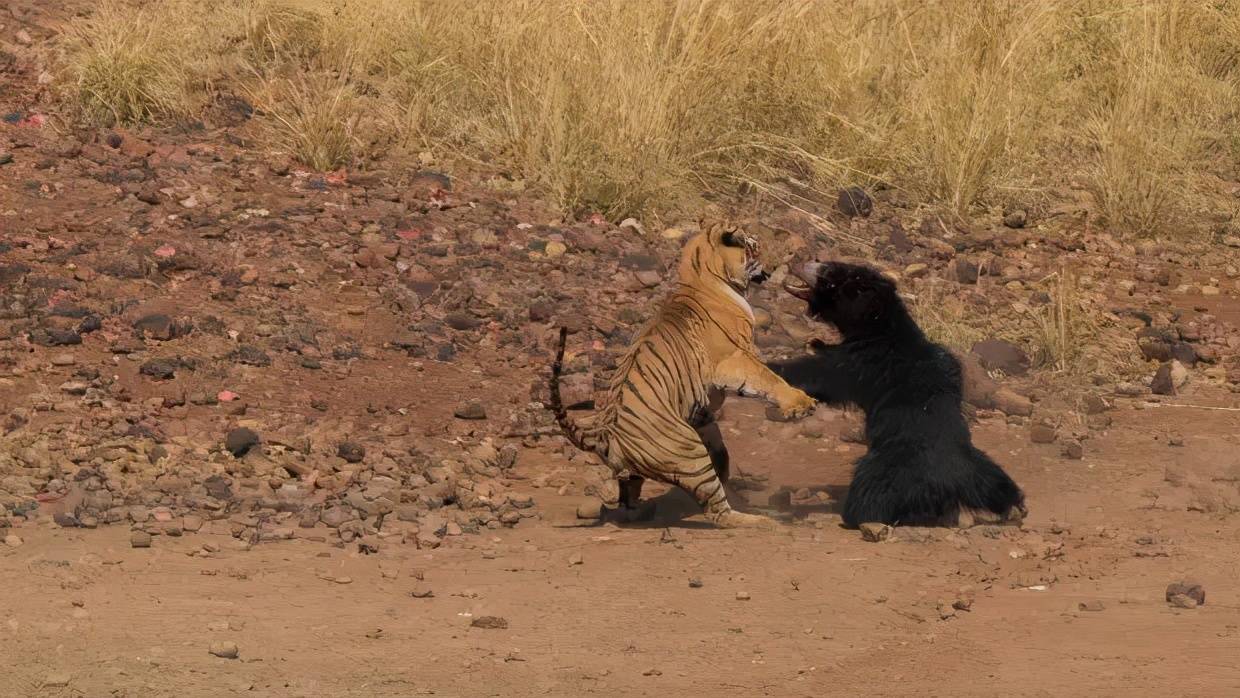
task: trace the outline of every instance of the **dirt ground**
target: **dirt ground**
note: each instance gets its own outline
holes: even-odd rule
[[[864,254],[901,277],[902,289],[917,295],[938,283],[982,337],[1011,341],[1019,357],[973,355],[968,393],[976,440],[1025,488],[1031,516],[1019,528],[897,529],[879,543],[842,528],[837,510],[857,456],[856,416],[825,408],[800,423],[769,422],[760,403],[730,397],[721,422],[738,476],[732,499],[781,520],[775,531],[721,531],[706,525],[685,496],[648,484],[655,520],[623,526],[588,516],[615,484],[556,435],[542,401],[557,326],[573,328],[567,387],[576,403],[590,401],[666,286],[681,236],[600,219],[566,221],[535,196],[494,184],[497,173],[388,161],[357,172],[313,173],[254,147],[248,115],[221,105],[195,124],[135,130],[79,129],[63,120],[41,76],[58,17],[36,3],[18,2],[0,24],[0,540],[0,696],[823,696],[1238,696],[1240,688],[1240,254],[1223,242],[1127,242],[1061,211],[1029,211],[1030,225],[1004,226],[1001,213],[950,226],[890,192],[876,192],[872,217],[852,220],[824,200],[794,211],[764,202],[757,210],[803,258]],[[1032,328],[1052,299],[1051,273],[1067,267],[1083,279],[1079,307],[1098,323],[1076,337],[1086,358],[1112,370],[1061,371],[1034,360]],[[794,354],[813,333],[793,300],[771,283],[752,294],[764,355]],[[1204,605],[1168,601],[1167,585],[1187,581],[1205,589]]]
[[[1240,690],[1240,608],[1235,590],[1240,533],[1235,517],[1151,509],[1146,492],[1162,480],[1165,463],[1225,457],[1235,449],[1234,414],[1163,409],[1127,412],[1084,460],[1067,468],[1049,448],[1028,446],[1001,424],[979,428],[979,442],[1001,458],[1027,490],[1033,514],[1024,531],[898,530],[892,539],[876,545],[838,528],[838,517],[817,513],[772,532],[718,531],[687,521],[662,527],[565,527],[579,499],[533,489],[545,517],[444,551],[396,547],[373,556],[304,539],[235,550],[226,534],[162,539],[151,549],[131,549],[124,526],[91,531],[40,527],[2,558],[4,683],[20,695],[536,696],[613,695],[1116,695],[1221,696]],[[819,448],[810,438],[779,439],[780,425],[760,438],[761,415],[751,408],[725,421],[740,462],[778,484],[846,483],[848,451]],[[1168,607],[1163,588],[1188,575],[1208,590],[1207,605],[1189,610]],[[1191,433],[1184,447],[1170,447],[1154,437],[1163,428]],[[239,659],[219,659],[207,651],[218,640],[237,644]],[[503,630],[471,627],[483,615],[504,618]],[[549,464],[531,458],[514,475],[529,476]],[[943,607],[959,599],[971,601],[966,611]],[[68,689],[46,686],[48,679],[69,679]],[[219,550],[205,558],[195,554],[212,544]],[[678,497],[659,502],[676,510]]]

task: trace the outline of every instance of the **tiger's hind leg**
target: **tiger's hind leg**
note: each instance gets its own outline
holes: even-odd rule
[[[692,459],[675,464],[674,469],[670,476],[672,482],[690,494],[700,504],[707,519],[721,528],[764,527],[773,527],[775,522],[767,517],[739,512],[733,509],[728,501],[723,481],[716,469],[714,459],[703,443],[700,452]]]

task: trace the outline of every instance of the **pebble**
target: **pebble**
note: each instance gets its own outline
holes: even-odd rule
[[[1039,444],[1049,444],[1054,442],[1057,438],[1055,428],[1049,424],[1037,423],[1030,426],[1030,439],[1032,443]]]
[[[481,616],[472,620],[471,627],[485,629],[506,629],[510,626],[505,618],[496,616]]]
[[[409,592],[411,597],[421,599],[432,598],[434,595],[433,591],[428,587],[422,586],[418,586]]]
[[[751,599],[750,593],[746,591],[738,591],[735,595],[736,600],[747,601]]]
[[[567,563],[571,566],[582,565],[584,562],[583,554],[579,553],[573,553],[569,558]]]
[[[17,548],[23,545],[24,542],[22,538],[15,534],[11,533],[5,536],[4,541],[5,545],[11,548]]]
[[[65,688],[70,684],[71,678],[70,674],[59,672],[47,674],[42,683],[43,688]]]
[[[1193,608],[1205,604],[1205,591],[1202,585],[1190,582],[1178,582],[1168,585],[1166,591],[1166,600],[1173,605],[1184,608]]]
[[[470,401],[459,407],[454,411],[454,416],[460,419],[467,420],[483,420],[487,419],[487,413],[484,406],[479,401]]]
[[[224,445],[225,449],[235,457],[239,458],[243,456],[261,441],[258,434],[249,428],[244,427],[240,427],[231,430],[225,435]]]
[[[347,441],[339,444],[337,455],[348,463],[360,463],[365,457],[366,451],[364,447],[356,442]]]
[[[850,218],[870,216],[873,210],[873,199],[860,187],[853,186],[839,190],[837,197],[837,209],[846,216]]]
[[[577,519],[590,520],[596,520],[602,517],[603,505],[599,500],[592,499],[578,505],[576,512]]]
[[[700,578],[694,577],[690,577],[688,581],[688,586],[691,588],[702,588],[704,584]]]
[[[239,655],[239,649],[236,643],[228,641],[218,641],[210,644],[208,652],[213,656],[226,659],[237,659]]]
[[[76,364],[76,360],[74,356],[70,354],[57,354],[52,357],[51,360],[52,365],[60,367],[71,366]]]
[[[871,542],[879,542],[887,540],[890,536],[892,530],[890,525],[881,523],[867,522],[859,525],[859,530],[864,541]]]
[[[146,532],[140,530],[136,530],[131,533],[130,541],[133,548],[150,548],[152,544],[152,535]]]
[[[1084,454],[1083,445],[1079,440],[1072,439],[1064,442],[1062,448],[1062,454],[1067,458],[1074,460],[1078,460],[1082,459]]]
[[[1090,600],[1078,604],[1078,610],[1086,612],[1102,612],[1105,608],[1105,604],[1100,600]]]

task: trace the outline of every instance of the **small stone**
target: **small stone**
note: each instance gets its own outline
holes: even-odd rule
[[[136,530],[131,533],[131,547],[136,548],[150,548],[152,543],[152,536],[147,532],[139,530]]]
[[[361,444],[346,441],[339,444],[338,449],[338,456],[348,463],[359,463],[365,458],[366,450]]]
[[[179,362],[169,359],[155,359],[146,362],[141,365],[139,369],[140,374],[159,380],[169,380],[174,378]]]
[[[70,684],[71,678],[69,674],[61,672],[47,674],[42,683],[43,688],[65,688]]]
[[[1005,414],[1011,416],[1030,416],[1033,411],[1033,404],[1030,399],[1006,388],[1002,387],[995,391],[993,398],[995,407]]]
[[[1024,228],[1027,224],[1027,211],[1020,209],[1005,213],[1003,219],[1003,223],[1005,227],[1016,229]]]
[[[1150,388],[1151,392],[1157,395],[1176,395],[1176,390],[1172,376],[1172,371],[1171,362],[1166,362],[1161,365],[1154,375],[1151,381]]]
[[[891,533],[891,527],[886,524],[873,522],[861,523],[859,527],[863,540],[870,542],[879,542],[887,540]]]
[[[980,268],[977,263],[964,257],[957,257],[954,262],[952,268],[955,280],[961,284],[970,285],[977,283],[980,275]]]
[[[1197,608],[1200,604],[1192,597],[1185,594],[1180,594],[1176,594],[1168,595],[1167,602],[1173,607],[1185,609],[1192,609]]]
[[[690,577],[688,581],[688,586],[691,588],[703,588],[703,582],[700,578],[694,577]]]
[[[455,409],[454,416],[460,419],[467,420],[483,420],[487,419],[487,414],[484,406],[479,401],[471,401]]]
[[[1055,428],[1051,425],[1040,423],[1030,426],[1030,442],[1037,444],[1049,444],[1054,442],[1057,436]]]
[[[1021,376],[1026,375],[1030,367],[1030,360],[1021,348],[1007,341],[995,339],[991,339],[975,343],[971,349],[971,353],[978,357],[979,362],[988,371],[999,371],[1008,376]]]
[[[70,354],[57,354],[52,357],[51,360],[52,365],[60,367],[71,366],[75,365],[76,361],[74,356]]]
[[[430,588],[420,584],[410,591],[410,597],[419,599],[434,598],[434,593]]]
[[[553,240],[548,242],[545,249],[545,253],[548,258],[557,258],[563,256],[567,250],[567,246],[562,242]]]
[[[575,553],[569,556],[568,563],[571,566],[583,565],[584,561],[583,555],[579,553]]]
[[[654,668],[650,668],[645,670],[642,675],[648,677],[657,677],[663,675],[660,669]]]
[[[1169,603],[1185,608],[1193,608],[1205,604],[1205,592],[1203,586],[1199,584],[1188,582],[1177,582],[1169,585],[1166,590],[1166,598]],[[1181,605],[1182,602],[1178,603],[1172,600],[1177,596],[1186,598],[1192,601],[1192,605]]]
[[[24,542],[22,538],[15,534],[10,533],[4,537],[4,542],[7,547],[13,548],[17,548],[23,545]]]
[[[860,187],[853,186],[840,190],[837,197],[837,209],[846,216],[850,218],[861,217],[867,217],[873,212],[873,199]]]
[[[738,591],[735,595],[736,600],[747,601],[751,599],[750,593],[746,591]]]
[[[471,623],[471,627],[486,629],[507,629],[509,626],[508,621],[504,618],[496,616],[481,616],[474,619]]]
[[[239,458],[243,456],[261,441],[258,434],[249,428],[244,427],[240,427],[230,430],[226,435],[224,443],[225,449],[235,457]]]
[[[577,518],[587,520],[596,520],[601,518],[603,506],[601,502],[595,499],[591,499],[578,505],[576,512]]]
[[[643,270],[635,273],[635,277],[639,283],[646,288],[653,288],[659,286],[663,279],[663,275],[654,271],[647,271]]]
[[[1078,440],[1072,439],[1064,442],[1062,449],[1062,454],[1067,458],[1074,460],[1079,460],[1083,458],[1083,444]]]
[[[227,659],[237,659],[239,655],[239,651],[238,647],[234,642],[224,641],[218,641],[210,644],[209,649],[209,653],[216,657]]]
[[[79,527],[80,523],[77,517],[71,513],[65,512],[58,512],[53,515],[53,521],[58,525],[62,527],[71,528]]]
[[[908,265],[904,270],[903,275],[905,278],[912,279],[920,278],[929,274],[929,266],[924,263],[914,263]]]
[[[1100,600],[1089,600],[1091,601],[1080,602],[1078,605],[1078,610],[1086,612],[1099,612],[1105,609],[1104,603]]]

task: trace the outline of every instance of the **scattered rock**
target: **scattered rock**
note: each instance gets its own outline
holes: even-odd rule
[[[1165,596],[1168,603],[1183,608],[1194,608],[1205,604],[1205,591],[1202,585],[1191,582],[1178,582],[1168,585]]]
[[[886,524],[867,522],[859,525],[859,530],[864,541],[871,542],[879,542],[887,540],[891,534],[891,526]]]
[[[694,577],[690,577],[688,581],[688,586],[691,588],[703,588],[703,582],[700,578]]]
[[[140,530],[136,530],[131,533],[130,541],[133,548],[150,548],[152,544],[152,535],[146,532]]]
[[[1067,458],[1074,460],[1078,460],[1082,459],[1084,454],[1083,445],[1079,440],[1071,439],[1064,442],[1062,446],[1062,454]]]
[[[258,434],[249,428],[244,427],[240,427],[231,430],[225,435],[224,445],[225,449],[235,457],[240,458],[250,451],[252,448],[260,443],[260,438]]]
[[[366,450],[362,445],[355,442],[347,441],[339,444],[337,452],[337,455],[348,463],[358,463],[362,462],[366,454]]]
[[[1032,415],[1034,405],[1030,399],[1006,388],[1001,387],[995,391],[993,397],[994,407],[1009,416],[1022,416],[1026,417]]]
[[[23,539],[17,535],[10,533],[5,536],[4,542],[7,547],[13,548],[17,548],[23,545]]]
[[[1030,359],[1021,348],[1007,341],[996,339],[991,339],[975,343],[971,349],[971,353],[975,355],[986,370],[991,371],[999,371],[1008,376],[1023,376],[1027,374],[1030,366]]]
[[[596,520],[602,517],[603,505],[598,499],[591,499],[578,505],[576,512],[577,518],[585,520]]]
[[[487,419],[487,412],[481,402],[477,401],[469,401],[455,410],[454,416],[460,419],[467,420],[483,420]]]
[[[751,599],[750,593],[746,591],[738,591],[735,595],[736,600],[747,601]]]
[[[1051,425],[1040,423],[1035,423],[1030,428],[1030,439],[1032,443],[1039,444],[1049,444],[1054,442],[1057,438],[1056,429]]]
[[[1027,224],[1027,212],[1022,209],[1017,209],[1006,213],[1003,218],[1003,225],[1012,229],[1023,229]]]
[[[506,629],[510,626],[505,618],[496,616],[481,616],[474,619],[471,623],[471,627],[486,629]]]
[[[873,200],[862,188],[854,186],[839,190],[837,198],[837,209],[846,216],[850,218],[862,217],[862,218],[870,216],[873,210]]]
[[[226,659],[237,659],[239,655],[239,648],[234,642],[226,641],[217,641],[210,644],[208,652],[213,656]]]
[[[1089,600],[1091,601],[1080,602],[1078,605],[1078,610],[1086,612],[1102,612],[1105,608],[1104,603],[1100,600]]]

